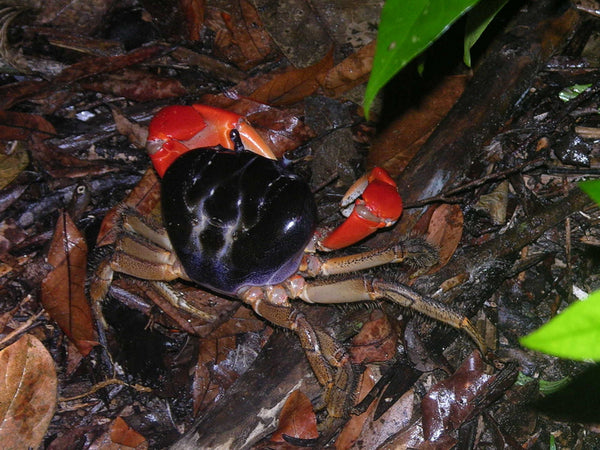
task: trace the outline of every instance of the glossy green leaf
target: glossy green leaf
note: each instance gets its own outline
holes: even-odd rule
[[[471,67],[471,55],[470,51],[473,46],[479,39],[490,23],[497,14],[509,0],[483,0],[473,7],[467,17],[464,44],[464,63],[469,67]]]
[[[600,205],[600,178],[595,180],[591,180],[583,181],[578,184],[581,189],[595,202]]]
[[[572,304],[566,309],[547,323],[527,336],[520,339],[522,346],[551,355],[574,360],[587,360],[600,361],[600,310],[600,291],[596,291],[587,298]]]
[[[387,0],[382,11],[372,72],[365,94],[364,105],[365,113],[368,117],[370,107],[378,91],[397,73],[407,64],[436,40],[457,19],[475,4],[479,0]]]
[[[567,102],[577,97],[583,92],[592,86],[592,84],[575,84],[577,85],[570,86],[566,88],[559,92],[558,96],[563,102]]]

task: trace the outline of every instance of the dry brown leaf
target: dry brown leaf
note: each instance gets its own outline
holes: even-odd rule
[[[123,418],[117,417],[110,426],[110,438],[113,443],[132,448],[139,449],[144,449],[148,448],[148,444],[145,438],[140,434],[129,426]]]
[[[281,412],[279,421],[278,428],[270,438],[271,442],[285,442],[283,435],[289,436],[298,439],[307,439],[305,440],[315,439],[319,437],[316,418],[311,402],[305,394],[298,390],[296,390],[288,397]]]
[[[2,447],[8,449],[31,448],[39,448],[55,409],[57,396],[57,378],[53,360],[48,351],[38,339],[30,335],[25,335],[17,341],[0,352],[0,440]]]
[[[359,85],[367,81],[371,71],[375,50],[376,43],[373,41],[349,56],[320,77],[320,83],[324,90],[332,97],[337,97]]]
[[[52,318],[77,347],[84,356],[88,354],[96,343],[91,310],[85,295],[85,287],[87,263],[87,247],[85,239],[66,212],[62,212],[59,216],[48,254],[48,261],[54,268],[42,282],[41,291],[41,298],[43,306]]]
[[[202,28],[204,26],[205,6],[205,0],[180,0],[179,3],[181,10],[185,17],[187,26],[187,39],[194,42],[199,40]]]
[[[360,331],[352,340],[350,351],[352,362],[356,364],[367,364],[373,362],[379,362],[388,361],[394,357],[396,351],[397,335],[394,330],[387,317],[381,310],[374,310],[371,314],[368,322],[362,327]]]
[[[238,46],[241,54],[239,59],[232,61],[238,66],[243,69],[248,69],[255,66],[266,58],[273,50],[273,43],[270,37],[264,28],[254,6],[249,2],[245,0],[239,0],[236,2],[231,2],[229,13],[223,13],[222,17],[228,30],[231,32],[233,43]]]
[[[221,367],[219,364],[225,361],[231,350],[235,349],[236,343],[235,335],[221,338],[208,338],[200,340],[200,349],[197,363],[194,374],[193,389],[194,401],[194,415],[202,411],[212,404],[217,396],[222,395],[225,390],[237,379],[237,373],[227,367]]]
[[[156,56],[159,52],[163,51],[163,47],[157,46],[149,46],[136,49],[126,54],[114,56],[90,58],[76,63],[66,68],[57,76],[51,81],[27,81],[5,85],[0,87],[0,109],[8,109],[15,104],[33,97],[40,97],[52,95],[57,91],[64,88],[64,86],[87,77],[102,73],[112,72],[129,66],[137,64],[149,58]]]
[[[333,52],[330,51],[327,56],[317,63],[309,67],[297,69],[293,68],[289,69],[284,72],[274,75],[266,82],[260,86],[247,96],[251,99],[259,102],[277,106],[289,105],[298,102],[311,95],[320,87],[318,79],[325,73],[329,71],[333,65]]]
[[[449,76],[421,100],[418,107],[409,110],[384,130],[372,144],[368,157],[368,167],[380,166],[386,169],[394,177],[399,175],[457,100],[461,95],[468,80],[466,76]]]
[[[125,116],[120,109],[114,106],[111,106],[111,113],[117,129],[120,134],[127,137],[129,142],[137,148],[144,149],[146,144],[148,133],[148,128],[139,124]]]
[[[0,139],[5,140],[25,140],[29,138],[32,133],[38,133],[42,139],[54,136],[56,133],[55,127],[40,115],[26,113],[7,111],[0,111]]]
[[[116,73],[112,73],[91,79],[82,81],[80,84],[82,88],[109,94],[116,96],[121,96],[134,101],[143,102],[160,99],[179,97],[187,93],[186,88],[177,80],[173,78],[163,77],[141,70],[125,69]]]
[[[436,208],[431,217],[425,239],[439,250],[439,263],[428,272],[432,273],[438,270],[448,262],[456,250],[462,237],[464,221],[464,217],[460,206],[453,204],[443,204]]]

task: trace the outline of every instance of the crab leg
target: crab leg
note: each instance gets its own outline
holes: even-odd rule
[[[354,391],[356,382],[354,372],[347,354],[341,345],[326,331],[311,324],[302,313],[295,308],[287,301],[289,288],[293,288],[294,283],[300,281],[301,277],[294,277],[285,286],[281,285],[266,287],[250,287],[239,293],[240,298],[246,303],[251,306],[256,313],[278,326],[295,332],[299,338],[302,347],[319,383],[325,388],[324,402],[330,419],[336,419],[346,417],[352,406],[353,398],[349,393]]]
[[[382,168],[376,167],[355,182],[347,192],[341,203],[342,208],[346,208],[347,220],[330,233],[320,244],[321,250],[329,251],[345,247],[353,244],[368,236],[380,228],[393,225],[398,219],[402,212],[402,200],[398,193],[396,184],[389,174]]]
[[[309,303],[320,303],[324,304],[341,303],[348,303],[373,300],[388,300],[418,312],[437,321],[445,323],[468,334],[477,345],[484,355],[486,351],[486,346],[483,339],[470,320],[447,306],[431,298],[423,296],[404,285],[383,280],[367,275],[351,278],[344,280],[322,280],[306,281],[304,285],[290,295],[299,298]]]
[[[118,235],[111,255],[107,255],[101,259],[91,279],[89,292],[97,317],[104,323],[99,305],[107,294],[115,272],[130,275],[147,281],[152,284],[155,292],[172,305],[207,321],[214,320],[213,316],[201,310],[189,303],[166,284],[160,282],[178,279],[189,280],[175,254],[164,230],[148,218],[144,217],[132,210],[125,210],[120,213],[120,227],[123,231]],[[101,247],[101,252],[108,252],[108,247]]]
[[[270,159],[275,159],[273,152],[256,131],[243,117],[235,113],[217,108],[204,105],[195,104],[191,106],[178,105],[168,106],[162,109],[153,117],[148,129],[147,150],[158,173],[161,177],[172,162],[182,154],[190,150],[202,147],[210,147],[220,145],[229,149],[234,149],[234,145],[230,137],[230,133],[232,129],[238,130],[245,148]]]
[[[422,238],[410,238],[392,246],[350,255],[329,257],[313,253],[306,253],[299,269],[301,273],[311,277],[351,273],[387,264],[406,262],[411,263],[417,267],[429,267],[437,262],[437,251]]]

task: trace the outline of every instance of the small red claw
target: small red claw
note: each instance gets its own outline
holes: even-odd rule
[[[158,173],[162,177],[170,164],[182,154],[193,149],[220,145],[226,148],[233,149],[234,145],[230,137],[231,130],[235,128],[239,131],[242,142],[245,148],[268,158],[275,159],[274,155],[268,146],[252,126],[241,116],[232,112],[209,106],[196,104],[191,106],[178,105],[168,106],[160,110],[153,118],[148,129],[147,150]]]
[[[341,203],[342,207],[348,207],[349,211],[345,215],[349,215],[347,219],[321,242],[322,250],[333,250],[345,247],[353,244],[368,236],[380,228],[393,225],[398,219],[402,212],[402,201],[397,189],[396,183],[384,169],[377,167],[358,180],[354,184],[347,192]]]

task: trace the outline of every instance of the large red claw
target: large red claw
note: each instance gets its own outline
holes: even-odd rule
[[[229,134],[233,128],[238,130],[245,148],[268,158],[275,159],[274,155],[268,146],[261,137],[243,117],[232,112],[209,106],[196,104],[191,106],[175,105],[163,108],[155,115],[150,124],[148,130],[147,150],[158,173],[161,177],[173,161],[182,154],[192,149],[219,145],[233,150],[234,146]]]
[[[321,243],[321,247],[325,250],[333,250],[345,247],[353,244],[368,236],[380,228],[393,225],[398,219],[402,212],[402,201],[397,189],[396,183],[384,169],[377,167],[370,172],[356,181],[343,198],[342,207],[349,206],[350,211],[347,220],[330,233]]]

